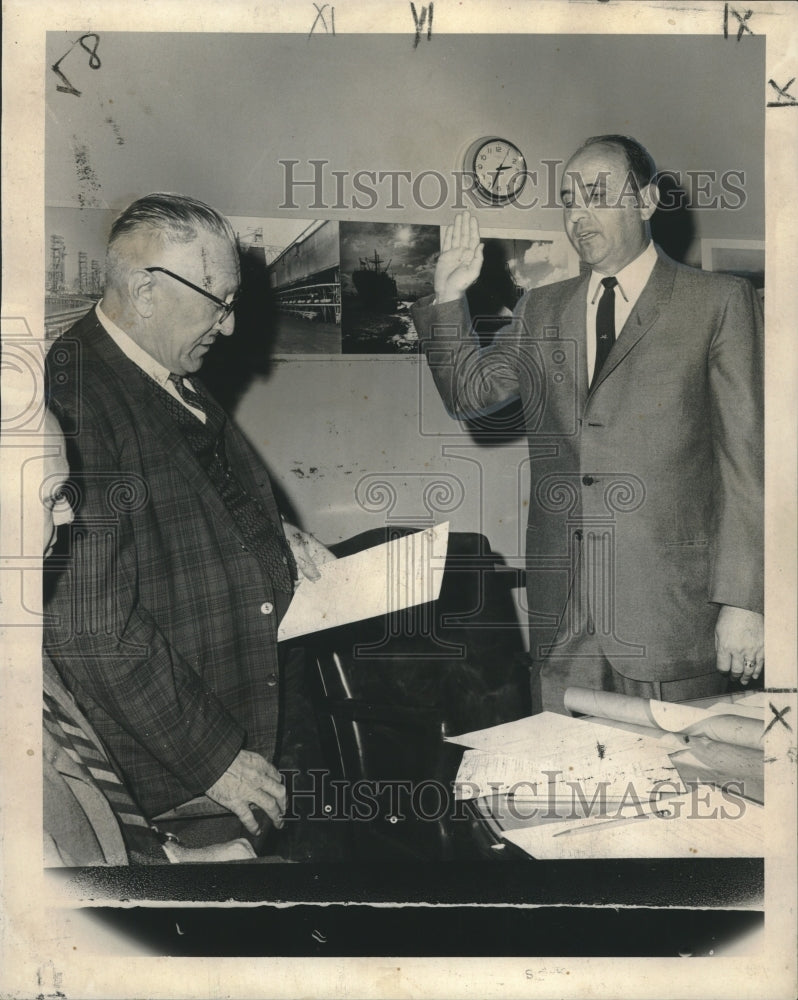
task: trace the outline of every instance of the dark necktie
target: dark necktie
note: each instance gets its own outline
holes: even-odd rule
[[[170,373],[168,379],[175,387],[182,400],[190,406],[198,410],[207,416],[207,410],[201,397],[195,390],[186,383],[183,376],[175,373]]]
[[[274,585],[281,593],[293,595],[294,589],[295,563],[281,528],[275,525],[258,500],[247,492],[226,457],[224,430],[226,418],[221,408],[205,390],[200,393],[186,385],[182,376],[172,373],[169,378],[184,401],[201,410],[207,416],[204,423],[194,413],[178,403],[170,393],[139,369],[149,389],[158,394],[182,429],[192,450],[210,479],[231,516],[256,556],[267,569]]]
[[[615,341],[615,295],[614,290],[618,283],[617,278],[613,277],[605,277],[601,283],[604,289],[598,304],[596,316],[596,354],[593,375],[590,386],[592,390],[598,379],[602,368]]]

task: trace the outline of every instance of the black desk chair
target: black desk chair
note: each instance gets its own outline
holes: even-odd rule
[[[430,859],[449,860],[455,856],[448,805],[437,789],[447,789],[455,773],[460,749],[444,742],[450,728],[438,710],[366,701],[353,697],[344,662],[337,652],[319,653],[314,660],[321,695],[313,699],[323,748],[336,780],[346,789],[343,809],[349,817],[349,843],[355,859],[373,860]]]
[[[443,737],[530,715],[528,664],[510,592],[517,582],[513,573],[498,572],[501,562],[481,534],[450,534],[446,567],[438,602],[318,634],[309,649],[309,687],[327,767],[347,789],[365,791],[372,801],[350,822],[350,843],[357,859],[402,859],[445,860],[472,854],[468,822],[456,822],[452,785],[463,748],[443,741]],[[391,528],[368,532],[332,548],[340,558],[413,530]],[[355,802],[348,802],[349,816],[358,811]]]

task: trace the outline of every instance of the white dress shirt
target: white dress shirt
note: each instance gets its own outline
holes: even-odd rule
[[[657,253],[653,242],[649,241],[645,249],[630,263],[613,276],[619,281],[615,291],[615,336],[619,338],[623,327],[650,277],[657,260]],[[598,303],[603,292],[601,281],[606,275],[593,271],[588,284],[586,314],[588,386],[592,382],[596,353],[596,318]]]
[[[169,378],[170,372],[137,344],[102,311],[101,302],[96,305],[97,317],[104,329],[123,353],[146,374],[155,381],[194,415],[204,423],[206,422],[206,414],[194,407],[189,405],[179,394],[174,384]],[[184,377],[184,382],[190,389],[194,389],[189,379]]]

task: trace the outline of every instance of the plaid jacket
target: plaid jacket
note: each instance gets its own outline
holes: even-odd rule
[[[278,678],[277,640],[278,602],[266,570],[250,552],[174,420],[142,386],[140,373],[108,336],[92,311],[53,344],[46,361],[50,392],[66,416],[67,445],[77,514],[47,609],[44,644],[72,692],[114,756],[146,815],[152,816],[202,793],[218,779],[242,747],[273,757],[277,730]],[[271,519],[280,524],[266,469],[243,435],[228,420],[225,441],[229,461],[247,492],[260,500]]]

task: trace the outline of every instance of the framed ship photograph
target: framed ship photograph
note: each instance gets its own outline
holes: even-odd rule
[[[397,223],[343,222],[340,226],[340,248],[342,311],[342,350],[344,354],[371,354],[414,355],[418,352],[418,337],[409,310],[416,300],[433,293],[433,273],[440,247],[439,227]]]

